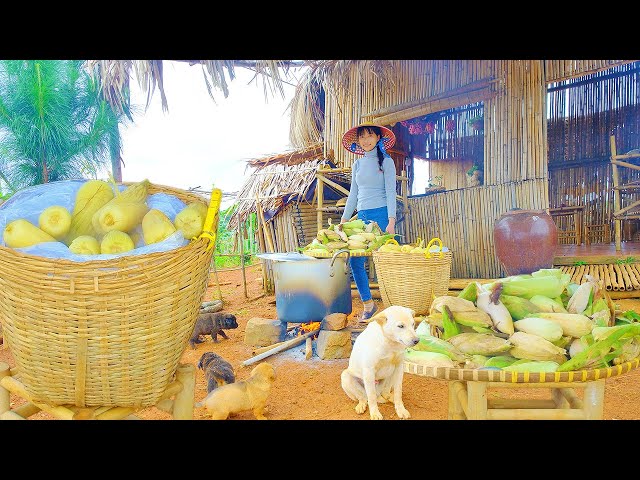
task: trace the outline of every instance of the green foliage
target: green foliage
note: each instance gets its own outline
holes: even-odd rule
[[[616,260],[616,264],[620,265],[623,264],[629,264],[634,263],[638,260],[635,259],[635,257],[629,256],[624,259],[620,259]]]
[[[116,113],[100,95],[100,86],[84,68],[82,60],[0,60],[0,188],[5,195],[32,185],[73,178],[96,177],[101,168],[108,166],[111,159],[119,158],[121,143],[118,126],[126,120],[125,115],[131,119],[131,109],[126,107],[124,113]]]
[[[576,266],[587,265],[587,262],[585,261],[577,261],[572,265]]]
[[[221,211],[217,234],[216,247],[215,264],[216,268],[233,268],[241,266],[240,245],[240,235],[236,243],[236,231],[228,230],[229,219],[237,208],[237,204],[234,204],[226,209]],[[259,260],[254,256],[257,252],[257,246],[255,240],[255,233],[257,225],[256,213],[250,213],[244,223],[247,231],[247,239],[242,240],[244,243],[243,248],[245,265],[250,265],[255,263]],[[221,255],[233,254],[233,256],[221,256]]]

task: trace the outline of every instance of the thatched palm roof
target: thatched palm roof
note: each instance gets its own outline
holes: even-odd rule
[[[324,162],[333,160],[333,151],[325,157],[322,144],[315,144],[305,149],[293,151],[247,162],[255,169],[242,186],[236,199],[237,208],[230,218],[227,228],[231,230],[237,228],[239,224],[245,220],[248,214],[256,211],[259,201],[261,210],[274,212],[278,210],[290,200],[296,197],[303,198],[315,181],[317,168]]]
[[[300,80],[295,80],[297,86],[291,105],[290,143],[296,148],[304,149],[323,140],[324,120],[324,94],[332,94],[341,89],[348,89],[356,71],[369,71],[385,85],[394,86],[395,73],[390,60],[184,60],[196,68],[202,69],[205,86],[210,94],[215,90],[221,90],[226,97],[228,93],[228,83],[235,79],[235,68],[246,68],[254,71],[263,81],[265,98],[278,93],[284,96],[283,89],[284,83],[294,79],[292,68],[305,67],[305,72]],[[148,95],[147,104],[157,90],[161,97],[163,110],[168,111],[168,101],[163,82],[163,60],[89,60],[86,65],[100,81],[104,97],[116,108],[129,102],[128,96],[130,79],[135,77],[141,87]]]

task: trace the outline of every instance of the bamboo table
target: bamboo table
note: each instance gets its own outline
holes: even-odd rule
[[[605,385],[606,378],[623,374],[638,367],[640,359],[636,358],[632,361],[608,368],[563,372],[509,372],[501,370],[486,370],[440,367],[429,367],[406,361],[404,363],[404,372],[446,380],[448,381],[448,420],[535,420],[539,419],[554,420],[601,420],[603,416]],[[489,388],[508,388],[517,389],[544,388],[551,389],[551,399],[499,398],[489,398],[488,393]],[[575,389],[584,389],[583,399],[576,394]]]

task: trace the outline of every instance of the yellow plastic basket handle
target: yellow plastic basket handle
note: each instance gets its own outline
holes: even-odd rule
[[[430,247],[436,242],[438,242],[440,247],[440,257],[441,259],[444,255],[443,248],[443,243],[440,238],[434,237],[429,242],[426,247],[425,256],[425,258],[431,258],[431,256]]]
[[[219,215],[219,209],[222,197],[222,191],[218,188],[212,188],[211,197],[207,212],[206,218],[203,227],[203,231],[197,238],[209,238],[209,243],[206,249],[207,251],[214,247],[216,240]]]
[[[396,245],[400,245],[399,244],[395,239],[389,239],[383,244],[388,244],[392,243]]]

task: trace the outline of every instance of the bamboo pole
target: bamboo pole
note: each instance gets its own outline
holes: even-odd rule
[[[74,412],[66,407],[60,406],[51,406],[47,404],[33,401],[32,397],[28,393],[24,385],[13,377],[9,376],[5,376],[0,381],[0,385],[10,392],[26,400],[46,412],[59,419],[66,420],[70,420],[73,418]]]
[[[614,190],[614,211],[620,211],[621,205],[620,190],[616,189],[619,185],[619,178],[618,167],[614,161],[617,154],[615,138],[615,135],[610,135],[610,149]],[[617,252],[621,251],[621,220],[614,215],[615,233],[615,246]]]
[[[291,340],[286,341],[280,345],[277,346],[267,351],[246,360],[241,363],[242,366],[247,366],[265,358],[279,352],[296,346],[305,341],[307,337],[310,337],[318,333],[320,329],[316,329],[306,333]]]
[[[244,292],[245,298],[248,298],[247,284],[246,275],[245,261],[244,250],[244,235],[246,231],[245,223],[243,221],[238,232],[240,236],[240,253],[242,273],[243,285]]]
[[[173,416],[175,420],[189,420],[193,419],[194,400],[195,390],[195,380],[196,376],[195,371],[195,366],[191,364],[180,364],[177,369],[176,374],[176,380],[182,384],[182,388],[175,396],[173,410]]]
[[[9,392],[6,388],[2,387],[0,382],[0,415],[10,410],[10,396]],[[0,381],[5,377],[11,377],[10,368],[8,364],[4,362],[0,362]]]

